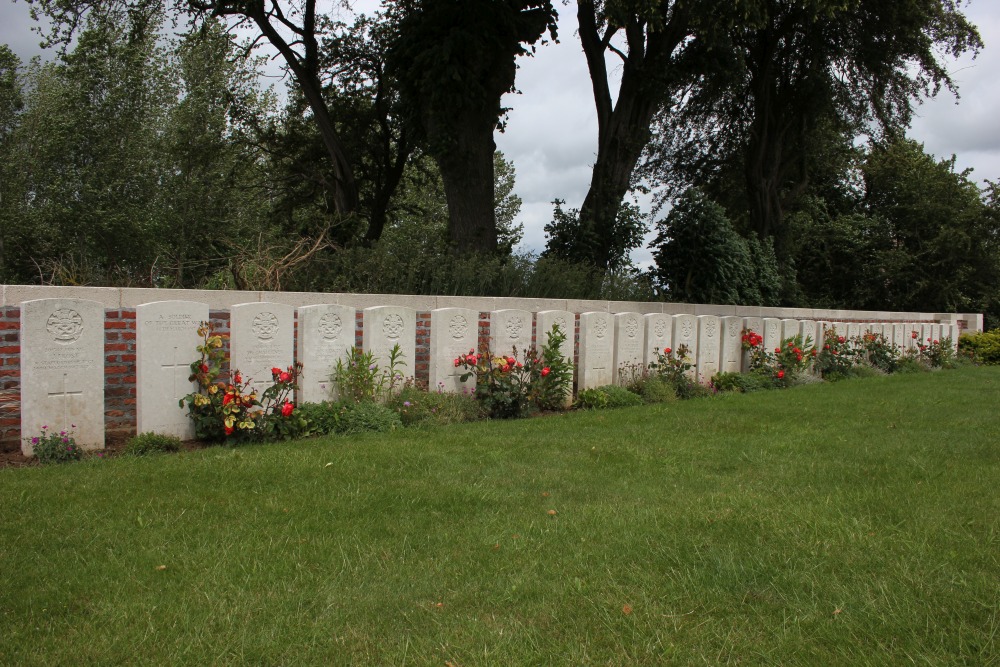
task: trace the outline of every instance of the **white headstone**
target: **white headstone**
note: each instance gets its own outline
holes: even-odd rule
[[[332,377],[337,361],[349,359],[351,348],[356,344],[356,308],[347,306],[326,304],[298,307],[297,359],[302,365],[302,372],[299,382],[298,403],[318,403],[335,399],[338,395]]]
[[[723,336],[720,363],[720,370],[724,372],[740,372],[742,363],[742,340],[743,318],[731,316],[720,318]]]
[[[697,381],[703,384],[709,383],[712,377],[719,372],[722,338],[721,326],[718,317],[713,315],[698,316],[698,336],[696,372]]]
[[[478,351],[478,312],[470,309],[458,308],[443,308],[430,311],[430,356],[428,389],[432,392],[440,391],[453,392],[471,391],[475,389],[475,377],[471,375],[463,384],[460,377],[469,372],[464,368],[456,367],[454,362],[459,356]]]
[[[514,355],[520,362],[524,360],[525,354],[532,344],[532,313],[523,310],[505,309],[490,312],[490,351],[495,355]]]
[[[791,319],[781,319],[782,340],[788,339],[800,335],[801,331],[801,324],[799,320]]]
[[[847,332],[846,336],[849,342],[852,342],[856,339],[861,335],[861,324],[853,322],[847,324]]]
[[[236,304],[230,309],[230,373],[240,372],[243,378],[259,395],[273,384],[272,367],[284,371],[294,363],[294,309],[291,305],[263,302]]]
[[[34,452],[30,438],[40,435],[44,426],[47,433],[71,432],[77,445],[84,449],[104,449],[104,307],[98,302],[73,299],[41,299],[21,303],[20,343],[21,383],[21,421],[22,453],[30,456]]]
[[[664,348],[672,348],[672,320],[670,316],[660,313],[644,315],[645,325],[645,342],[643,358],[643,363],[646,368],[657,359],[656,350],[663,354]]]
[[[932,324],[930,336],[932,341],[936,341],[940,342],[942,337],[941,330],[942,328],[940,324]]]
[[[637,374],[641,375],[644,366],[643,362],[645,355],[645,338],[644,323],[641,314],[629,312],[614,314],[614,358],[612,383],[619,384]],[[622,378],[623,366],[628,367],[624,371],[626,375]]]
[[[803,346],[822,347],[821,342],[820,329],[817,322],[812,320],[804,320],[800,322],[800,329],[799,334],[802,338]]]
[[[747,317],[743,319],[743,330],[748,333],[753,332],[763,337],[764,331],[764,322],[763,318],[757,317]],[[743,353],[742,358],[742,370],[747,373],[750,369],[750,360],[751,354],[749,350]],[[741,335],[741,344],[742,342],[742,333]]]
[[[901,352],[907,348],[907,340],[909,337],[909,330],[907,325],[903,323],[896,323],[891,326],[891,334],[889,338],[897,351]]]
[[[194,424],[187,414],[187,407],[179,407],[179,402],[185,395],[199,391],[198,382],[189,380],[192,373],[190,364],[200,356],[195,348],[204,341],[197,331],[201,323],[209,320],[208,304],[185,301],[161,301],[137,305],[136,310],[136,416],[138,433],[154,432],[189,439],[195,438]]]
[[[613,340],[614,322],[612,316],[606,312],[587,312],[580,315],[580,329],[579,360],[576,374],[577,390],[607,385],[612,383],[613,373]]]
[[[687,375],[693,379],[697,379],[696,368],[698,357],[698,320],[694,315],[686,314],[673,315],[674,324],[673,328],[674,356],[680,357],[682,345],[687,348],[686,360],[692,365]]]
[[[575,321],[575,314],[567,311],[555,310],[537,311],[536,316],[535,331],[536,347],[539,353],[548,342],[548,337],[553,325],[557,325],[566,338],[560,348],[562,356],[572,362],[574,357],[574,344],[576,332]]]
[[[399,355],[394,372],[404,377],[414,377],[416,329],[416,311],[411,308],[396,306],[376,306],[363,309],[363,351],[372,353],[380,371],[389,372],[391,367],[390,353],[395,346],[399,346]]]
[[[780,320],[773,318],[763,318],[763,340],[764,349],[769,353],[774,353],[775,349],[779,348],[781,343],[781,324]]]

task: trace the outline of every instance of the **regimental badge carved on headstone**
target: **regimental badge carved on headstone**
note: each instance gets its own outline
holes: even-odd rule
[[[265,341],[273,339],[279,328],[279,321],[277,316],[271,312],[260,312],[254,318],[251,328],[255,336],[260,340]]]
[[[625,330],[626,334],[629,338],[634,338],[638,335],[640,327],[639,326],[639,320],[635,317],[630,316],[626,318],[625,326]]]
[[[466,338],[469,330],[468,319],[464,316],[460,315],[456,315],[449,321],[449,331],[452,338],[458,340]]]
[[[317,327],[319,333],[325,340],[334,340],[338,338],[342,332],[343,326],[341,316],[335,313],[325,313],[319,319]]]
[[[385,317],[383,321],[382,330],[385,337],[391,340],[398,340],[402,335],[404,328],[404,323],[402,317],[397,314],[390,314]]]
[[[661,317],[661,318],[654,320],[653,331],[657,338],[664,338],[668,330],[668,324],[666,319]]]
[[[79,339],[83,331],[83,319],[79,312],[70,308],[58,308],[48,318],[46,322],[46,329],[52,337],[54,341],[60,344],[69,344]]]
[[[717,324],[716,320],[710,320],[705,323],[705,333],[707,337],[711,338],[715,338],[717,334]]]
[[[506,326],[506,331],[508,339],[513,340],[520,339],[525,328],[524,325],[524,318],[515,315],[510,317],[507,321]]]
[[[593,318],[591,324],[593,333],[597,338],[602,339],[607,335],[608,327],[608,323],[606,319],[602,318]]]

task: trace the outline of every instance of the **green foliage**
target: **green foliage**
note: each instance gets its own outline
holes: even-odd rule
[[[895,373],[899,357],[899,351],[893,343],[880,333],[868,333],[862,335],[858,342],[857,351],[871,365],[887,373]]]
[[[557,324],[553,324],[551,330],[546,333],[546,340],[539,357],[533,350],[529,351],[526,367],[530,374],[529,400],[540,410],[559,410],[565,408],[571,395],[574,372],[572,358],[564,357],[561,349],[567,338],[567,333],[562,331]]]
[[[608,408],[609,396],[597,388],[590,388],[578,391],[574,404],[574,408],[582,410],[598,410]]]
[[[606,408],[614,408],[629,407],[643,404],[643,399],[638,395],[621,386],[615,385],[605,385],[596,389],[607,397]]]
[[[362,402],[360,403],[344,403],[345,410],[339,419],[339,432],[346,434],[360,434],[369,432],[386,433],[404,427],[400,415],[396,411],[384,404],[372,402]]]
[[[823,379],[834,380],[850,376],[851,370],[855,365],[855,350],[845,336],[840,335],[835,328],[831,327],[824,332],[823,349],[819,349],[815,362],[815,367]]]
[[[730,372],[717,373],[711,380],[711,385],[717,392],[735,392],[746,393],[777,388],[778,382],[772,373],[759,371],[753,371],[748,373]]]
[[[677,400],[678,396],[673,384],[665,381],[658,375],[652,374],[647,374],[638,382],[634,385],[627,388],[638,394],[646,404],[654,404],[671,402]]]
[[[772,305],[776,303],[781,280],[770,242],[746,241],[735,231],[721,206],[707,198],[701,191],[691,188],[681,196],[665,219],[657,223],[658,234],[650,244],[656,266],[653,272],[659,288],[669,300],[693,303],[727,303],[753,305]]]
[[[443,425],[475,421],[482,418],[482,408],[473,395],[461,393],[425,391],[414,386],[406,386],[396,395],[391,398],[387,405],[398,412],[404,426],[425,425]]]
[[[76,444],[73,429],[57,431],[51,430],[47,426],[43,426],[41,434],[30,438],[30,443],[33,449],[33,454],[41,464],[65,463],[75,461],[79,461],[82,457],[82,449]]]
[[[563,210],[564,201],[556,198],[553,202],[553,220],[545,224],[546,247],[542,255],[572,263],[587,266],[594,254],[594,246],[603,246],[608,260],[606,269],[612,272],[627,270],[632,267],[630,252],[640,247],[648,230],[648,222],[637,206],[626,202],[622,204],[614,221],[604,236],[598,236],[595,230],[582,226],[579,209]]]
[[[179,450],[182,444],[180,438],[174,436],[152,432],[138,434],[129,439],[125,446],[124,451],[125,454],[135,456],[143,456],[156,453],[175,452]]]
[[[325,435],[342,431],[341,421],[343,416],[347,411],[343,403],[337,402],[326,401],[318,403],[303,403],[296,407],[296,414],[306,423],[301,433],[301,437]]]
[[[402,360],[403,353],[400,347],[397,343],[389,352],[389,367],[384,369],[376,363],[374,352],[364,351],[352,346],[345,360],[338,358],[331,379],[336,388],[338,397],[342,400],[352,401],[356,403],[371,402],[383,402],[403,384],[403,375],[399,368],[407,364]]]
[[[690,351],[688,347],[682,344],[675,349],[667,347],[662,350],[658,348],[654,349],[655,360],[649,363],[649,371],[672,388],[676,397],[682,399],[688,399],[706,395],[711,392],[707,387],[700,385],[692,376],[693,365],[690,358]]]
[[[969,358],[976,363],[991,365],[1000,364],[1000,328],[989,331],[962,334],[959,339],[959,355]]]

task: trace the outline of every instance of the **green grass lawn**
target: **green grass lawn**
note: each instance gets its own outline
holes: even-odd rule
[[[0,664],[501,665],[552,664],[1000,665],[1000,369],[966,368],[955,371],[869,379],[620,410],[399,432],[390,436],[337,438],[50,467],[0,470]]]

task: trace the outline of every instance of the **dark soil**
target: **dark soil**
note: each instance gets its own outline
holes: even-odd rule
[[[26,457],[19,449],[7,451],[0,450],[0,469],[7,468],[16,468],[40,465],[35,457]],[[116,457],[122,455],[129,438],[120,436],[108,438],[104,450],[85,452],[84,457],[93,457],[98,456],[102,458]],[[198,441],[183,441],[182,446],[182,451],[192,451],[205,448],[208,444]]]

